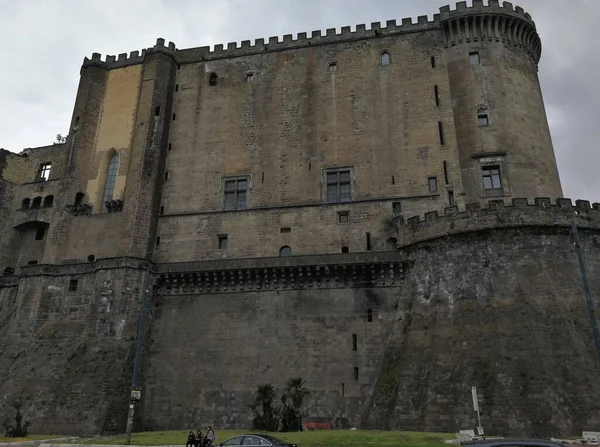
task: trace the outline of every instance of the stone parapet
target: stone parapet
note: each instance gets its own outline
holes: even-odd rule
[[[510,206],[506,206],[503,200],[490,200],[488,207],[482,207],[478,204],[468,204],[465,211],[459,212],[457,207],[446,208],[444,214],[440,214],[436,211],[429,212],[424,215],[424,220],[419,216],[412,217],[406,220],[401,215],[394,219],[398,224],[398,245],[402,247],[428,240],[456,234],[501,228],[532,226],[551,227],[570,227],[574,221],[579,227],[600,230],[600,203],[593,203],[583,200],[577,200],[574,206],[570,198],[558,198],[554,205],[549,198],[536,198],[531,205],[526,198],[515,198]]]

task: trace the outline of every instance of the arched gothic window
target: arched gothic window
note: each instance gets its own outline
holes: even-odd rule
[[[279,255],[282,256],[290,256],[292,255],[292,251],[290,247],[288,246],[284,246],[280,248]]]
[[[119,157],[118,153],[114,153],[110,159],[108,165],[107,164],[106,177],[102,201],[102,206],[103,210],[107,210],[106,209],[105,203],[112,200],[118,171],[119,161]]]

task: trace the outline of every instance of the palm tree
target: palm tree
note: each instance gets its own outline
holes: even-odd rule
[[[282,424],[285,430],[293,430],[297,431],[301,430],[303,414],[301,410],[304,399],[311,395],[310,391],[306,387],[306,381],[300,377],[296,377],[288,379],[282,398],[283,408],[283,413]],[[291,402],[291,405],[287,404],[288,398]]]
[[[277,431],[279,424],[278,415],[279,409],[272,406],[276,396],[276,391],[272,384],[262,384],[257,387],[255,402],[252,407],[255,414],[253,425],[256,429],[271,431]]]

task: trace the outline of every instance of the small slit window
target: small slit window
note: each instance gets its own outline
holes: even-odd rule
[[[469,59],[472,66],[479,65],[480,65],[480,57],[479,52],[470,52],[469,55]]]
[[[357,334],[352,334],[352,349],[355,353],[357,350]]]
[[[480,127],[484,127],[489,126],[489,118],[487,114],[478,114],[477,117],[478,126]]]
[[[385,51],[381,53],[380,58],[380,62],[381,66],[386,66],[390,65],[391,60],[390,53],[386,51]]]
[[[209,85],[211,86],[215,86],[217,85],[218,77],[216,73],[210,73],[209,78]]]
[[[154,116],[160,116],[160,106],[157,105],[155,108],[154,114],[156,115]]]
[[[284,246],[280,248],[279,252],[279,256],[283,257],[292,255],[292,251],[290,247],[288,246]]]
[[[354,367],[353,370],[354,380],[358,381],[359,379],[359,369],[358,367]]]

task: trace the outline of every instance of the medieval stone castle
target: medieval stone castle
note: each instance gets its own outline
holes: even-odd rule
[[[143,52],[85,59],[66,143],[0,155],[0,415],[18,398],[35,432],[69,434],[124,431],[137,351],[141,396],[135,429],[181,429],[209,422],[218,428],[250,426],[252,397],[258,383],[281,387],[288,377],[302,376],[313,393],[307,404],[307,418],[323,418],[340,427],[449,431],[476,425],[470,397],[471,385],[479,388],[484,427],[495,434],[571,434],[600,427],[598,362],[576,249],[584,254],[592,295],[600,296],[600,204],[563,198],[537,73],[542,46],[531,16],[508,2],[474,0],[443,8],[435,16],[350,27],[208,47],[181,49],[161,39]],[[581,243],[575,246],[571,224],[576,223]]]

